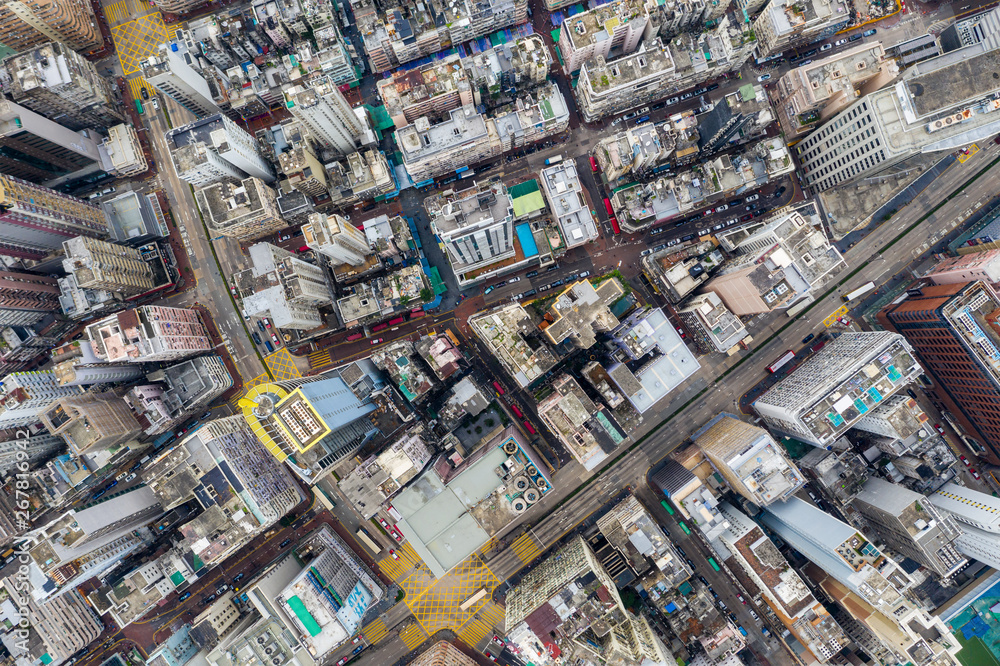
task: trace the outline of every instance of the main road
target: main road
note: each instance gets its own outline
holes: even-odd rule
[[[684,443],[702,425],[721,411],[733,411],[744,388],[757,384],[767,365],[781,350],[801,347],[804,336],[823,330],[823,320],[842,305],[841,294],[870,280],[880,285],[907,268],[930,249],[979,202],[993,197],[993,184],[1000,175],[1000,166],[993,167],[917,225],[918,221],[998,157],[998,147],[992,143],[964,163],[956,163],[890,221],[882,225],[845,253],[848,268],[824,288],[831,291],[810,309],[792,320],[783,314],[772,315],[769,322],[756,334],[758,342],[751,356],[742,362],[739,356],[706,365],[659,408],[644,415],[646,421],[634,434],[634,442],[649,434],[638,446],[627,444],[615,454],[628,454],[590,476],[575,462],[561,468],[555,477],[553,491],[526,513],[523,524],[540,552],[549,548],[605,504],[616,491],[630,484],[642,494],[647,471]],[[391,664],[410,652],[398,637],[390,637],[378,646],[360,654],[357,664]],[[486,564],[502,582],[526,567],[513,548],[504,548]],[[393,619],[401,624],[414,621],[398,604],[395,613],[384,618],[388,627]],[[751,633],[755,649],[778,656],[757,631]],[[891,252],[881,253],[894,239],[913,225],[917,224],[891,246]],[[862,269],[844,281],[844,276],[858,266]],[[675,427],[660,427],[669,422]]]

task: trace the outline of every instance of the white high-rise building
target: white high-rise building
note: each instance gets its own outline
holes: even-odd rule
[[[143,76],[148,83],[199,118],[221,113],[221,110],[216,103],[206,80],[191,64],[194,58],[183,41],[176,40],[166,44],[160,44],[159,55],[151,58],[143,64]]]
[[[816,191],[821,191],[884,171],[902,161],[922,153],[944,153],[988,138],[1000,131],[1000,98],[1000,79],[993,77],[1000,39],[1000,32],[991,32],[982,41],[910,66],[896,84],[860,98],[810,134],[795,146],[806,183]],[[982,29],[997,22],[982,22]],[[993,9],[992,14],[1000,16],[1000,9]]]
[[[916,378],[922,371],[908,342],[900,335],[884,331],[844,333],[776,384],[753,404],[755,411],[762,416],[770,429],[824,449],[869,411]]]
[[[360,147],[360,140],[366,129],[357,115],[337,86],[325,81],[312,85],[308,88],[297,86],[286,92],[286,106],[293,116],[308,128],[313,137],[322,145],[346,155],[354,152]]]
[[[313,213],[308,216],[309,223],[302,228],[305,244],[337,264],[348,264],[356,267],[364,264],[368,255],[372,254],[367,238],[364,232],[351,224],[338,214]]]
[[[258,243],[250,247],[249,253],[254,267],[235,276],[235,281],[243,293],[254,292],[243,297],[242,305],[250,316],[269,316],[277,328],[308,330],[319,327],[323,321],[317,307],[332,303],[332,295],[326,283],[323,269],[313,264],[300,260],[292,253],[268,243]]]
[[[86,331],[97,357],[106,362],[129,362],[133,363],[178,360],[211,350],[214,346],[196,310],[163,306],[145,305],[138,308],[122,311],[88,325]]]
[[[513,208],[511,198],[502,182],[471,188],[448,197],[437,196],[426,199],[425,205],[434,232],[445,246],[454,271],[459,275],[513,256],[515,252],[513,233]]]
[[[178,176],[197,187],[205,186],[216,182],[241,180],[248,175],[269,183],[275,182],[276,177],[273,167],[263,153],[256,139],[225,116],[217,114],[168,131],[166,137],[172,145],[172,156]]]
[[[39,413],[54,401],[62,397],[79,395],[81,391],[76,387],[63,387],[58,385],[55,374],[51,371],[31,371],[8,374],[0,383],[0,428],[10,428],[31,425],[40,422]]]
[[[62,438],[45,433],[41,433],[30,437],[18,438],[0,442],[0,474],[5,475],[14,471],[17,465],[22,461],[33,467],[39,461],[65,447],[65,443]]]
[[[972,489],[952,483],[947,483],[936,492],[927,497],[930,503],[942,512],[955,520],[961,532],[954,543],[963,554],[1000,570],[1000,499]]]
[[[901,663],[910,662],[924,666],[960,666],[955,656],[962,647],[939,617],[932,616],[905,595],[914,582],[895,561],[887,557],[861,532],[803,500],[794,497],[785,502],[769,505],[759,519],[792,547],[812,562],[817,569],[809,572],[824,591],[838,602],[851,615],[879,638],[884,647],[895,652]],[[839,585],[831,585],[827,577],[835,579]]]

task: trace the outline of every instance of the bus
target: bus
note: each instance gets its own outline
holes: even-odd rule
[[[685,533],[685,534],[690,535],[691,533],[690,529],[689,529],[684,521],[678,521],[678,523],[681,528]]]
[[[511,404],[511,409],[517,417],[523,419],[524,415],[517,405],[513,404]]]
[[[316,501],[328,510],[332,510],[336,505],[335,503],[324,490],[317,485],[313,485],[313,490]]]
[[[360,332],[348,336],[345,340],[349,342],[359,340],[363,338],[364,334]]]
[[[661,504],[665,511],[671,516],[675,515],[675,512],[668,502],[665,500],[661,500]]]
[[[613,215],[609,220],[614,234],[617,235],[621,233],[621,230],[617,220]]]
[[[480,590],[468,598],[460,605],[460,609],[464,612],[473,606],[478,602],[487,596],[488,593],[486,588],[481,588]]]
[[[525,420],[524,419],[523,423],[525,427],[528,431],[531,434],[535,436],[536,432],[535,428],[531,425],[529,421]]]
[[[387,329],[389,324],[385,323],[381,323],[373,326],[372,326],[371,330],[373,333],[376,332]]]
[[[778,371],[782,367],[794,359],[796,353],[792,350],[788,350],[780,357],[767,367],[767,371],[772,374]]]
[[[144,109],[142,104],[140,100],[139,99],[135,99],[135,106],[137,111],[140,115],[144,113]]]
[[[356,532],[356,535],[361,542],[363,544],[377,556],[381,551],[383,549],[375,543],[363,528],[359,527]]]
[[[498,395],[501,396],[505,394],[505,392],[501,384],[497,381],[493,381],[492,384],[495,389],[496,390]]]
[[[710,557],[709,556],[708,561],[713,570],[717,572],[720,571],[720,567],[714,559],[714,558]]]
[[[410,319],[415,319],[423,316],[426,314],[422,308],[418,308],[410,311]]]
[[[875,289],[875,285],[873,281],[869,281],[852,291],[842,296],[844,302],[849,302],[862,297]]]
[[[405,321],[404,317],[400,316],[389,321],[388,324],[390,326],[395,326],[400,324],[404,322]]]

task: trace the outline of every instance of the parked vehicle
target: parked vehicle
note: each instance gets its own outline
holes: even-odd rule
[[[868,37],[873,36],[877,33],[877,29],[873,28],[862,33],[863,38],[864,37]]]
[[[178,602],[182,602],[186,600],[191,597],[191,593],[192,592],[188,591],[184,593],[178,598]]]
[[[758,82],[763,82],[767,81],[771,79],[771,75],[769,74],[765,74],[757,77]]]

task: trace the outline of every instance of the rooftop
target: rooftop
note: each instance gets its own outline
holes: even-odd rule
[[[592,347],[596,342],[596,333],[609,331],[618,325],[619,321],[610,311],[609,306],[624,295],[624,290],[616,277],[611,277],[601,282],[596,288],[589,280],[580,280],[568,286],[558,294],[547,315],[552,321],[544,330],[550,341],[556,346],[570,337],[576,346],[585,349]]]
[[[538,330],[525,310],[520,304],[516,303],[477,315],[469,320],[469,324],[520,385],[526,387],[540,378],[556,364],[556,358],[536,334]]]

